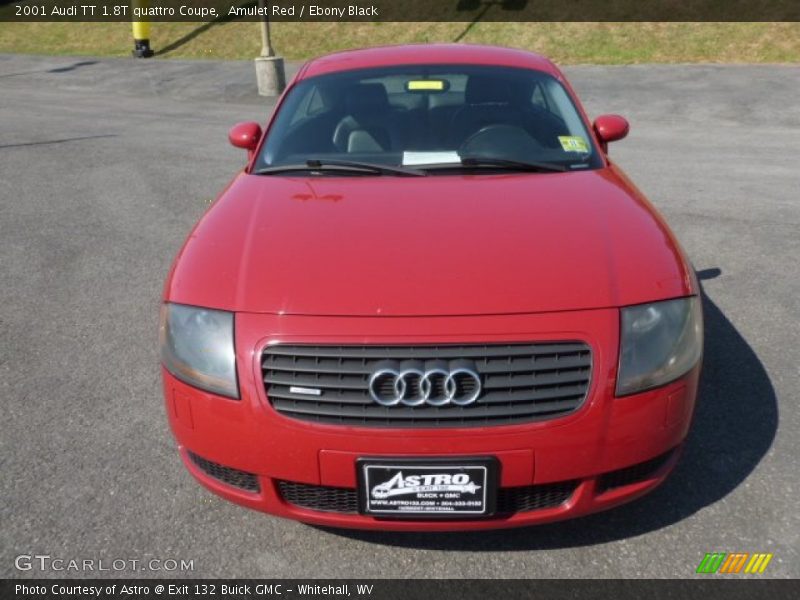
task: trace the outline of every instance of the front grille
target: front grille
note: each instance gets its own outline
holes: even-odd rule
[[[333,424],[381,427],[425,427],[498,425],[553,418],[575,411],[585,399],[591,379],[591,351],[586,343],[574,341],[519,344],[403,346],[368,345],[350,346],[270,345],[263,351],[262,372],[268,399],[277,412],[292,418]],[[403,369],[410,365],[426,371],[443,365],[452,372],[458,366],[467,364],[478,374],[482,388],[475,402],[465,405],[449,404],[438,406],[381,405],[372,398],[369,389],[370,377],[389,363]],[[458,393],[467,396],[472,392],[466,380]]]
[[[318,511],[344,513],[358,513],[357,493],[356,489],[313,485],[279,480],[278,487],[282,498],[290,504],[304,508]],[[511,514],[560,506],[570,498],[577,486],[577,481],[548,484],[503,488],[499,490],[496,510],[497,514]]]
[[[647,480],[661,468],[670,458],[675,450],[672,450],[652,459],[624,468],[606,473],[600,477],[597,485],[599,494],[600,493],[616,488]]]
[[[259,483],[256,475],[219,464],[203,458],[189,451],[188,454],[193,463],[208,475],[228,485],[249,491],[255,492],[259,492]]]

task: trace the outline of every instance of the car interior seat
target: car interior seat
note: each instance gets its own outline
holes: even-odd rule
[[[345,91],[345,115],[337,124],[333,133],[333,143],[338,151],[350,153],[388,151],[398,148],[401,134],[396,112],[390,105],[385,87],[381,83],[356,84]]]

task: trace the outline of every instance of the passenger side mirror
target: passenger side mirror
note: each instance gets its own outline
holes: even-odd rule
[[[629,129],[629,124],[627,120],[621,116],[612,114],[598,116],[594,123],[594,128],[597,135],[603,144],[605,149],[606,144],[610,142],[622,139],[627,136]]]
[[[248,158],[251,158],[257,147],[262,135],[262,130],[259,124],[255,122],[243,122],[237,124],[230,130],[228,135],[230,143],[234,146],[248,151]]]

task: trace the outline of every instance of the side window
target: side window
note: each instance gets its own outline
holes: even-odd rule
[[[323,112],[326,108],[322,95],[319,92],[318,88],[315,87],[311,95],[306,112],[307,116],[312,116]]]
[[[562,121],[566,119],[561,107],[567,106],[567,113],[573,112],[571,103],[561,85],[556,83],[555,80],[549,80],[544,83],[537,84],[537,87],[540,91],[544,100],[547,109],[553,115]]]
[[[290,125],[294,125],[324,111],[326,107],[322,96],[317,86],[311,86],[306,92],[298,104],[298,107],[290,121]]]
[[[549,110],[549,108],[546,97],[540,84],[537,83],[534,88],[533,93],[531,99],[531,104],[535,106],[544,110]]]

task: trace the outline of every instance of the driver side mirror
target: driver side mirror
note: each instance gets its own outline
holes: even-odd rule
[[[597,135],[603,145],[605,151],[609,142],[620,140],[627,136],[629,129],[629,124],[627,120],[619,115],[609,114],[599,116],[594,122],[594,128]]]
[[[244,149],[248,151],[248,158],[251,158],[257,147],[262,135],[262,130],[259,124],[255,122],[243,122],[235,125],[229,132],[228,137],[231,144],[236,147]]]

